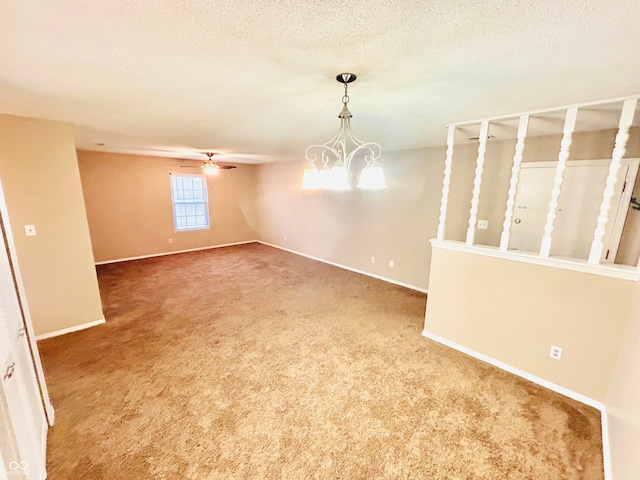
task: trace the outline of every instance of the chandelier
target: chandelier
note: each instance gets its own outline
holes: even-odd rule
[[[346,190],[351,189],[353,185],[361,189],[382,189],[387,188],[383,170],[376,162],[381,157],[381,148],[379,144],[361,142],[352,132],[350,122],[352,115],[347,106],[349,101],[348,90],[348,84],[356,80],[356,75],[351,73],[342,73],[336,76],[336,80],[344,85],[344,94],[342,98],[343,107],[338,116],[340,120],[340,127],[336,135],[330,140],[324,144],[312,145],[305,150],[305,157],[311,163],[310,168],[305,169],[300,189],[317,189]]]

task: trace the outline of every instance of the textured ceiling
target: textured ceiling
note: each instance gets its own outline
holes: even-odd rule
[[[358,79],[350,88],[353,132],[364,140],[379,142],[385,151],[444,144],[447,123],[640,93],[640,51],[637,47],[640,6],[636,0],[526,0],[432,0],[314,1],[108,0],[27,0],[0,2],[0,112],[74,122],[78,147],[97,150],[155,152],[204,149],[230,153],[233,160],[253,162],[281,158],[303,158],[306,145],[327,141],[337,129],[342,87],[333,78],[342,71],[356,72]]]

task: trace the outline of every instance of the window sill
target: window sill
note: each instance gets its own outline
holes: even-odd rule
[[[201,227],[188,229],[184,229],[178,230],[174,229],[174,233],[184,233],[195,232],[199,231],[210,230],[210,226],[206,227]]]

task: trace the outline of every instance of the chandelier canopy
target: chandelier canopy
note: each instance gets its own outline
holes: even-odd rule
[[[348,84],[356,80],[356,75],[351,73],[342,73],[336,76],[336,80],[344,85],[344,94],[342,98],[343,107],[338,116],[340,120],[340,126],[336,135],[326,143],[308,146],[304,155],[311,165],[304,172],[301,189],[315,189],[348,190],[355,184],[358,189],[382,189],[387,188],[383,170],[377,163],[381,155],[381,148],[379,144],[370,142],[364,143],[354,135],[351,129],[350,122],[352,115],[347,106],[349,101],[348,90]]]

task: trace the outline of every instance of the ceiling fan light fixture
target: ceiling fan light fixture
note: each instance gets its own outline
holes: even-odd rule
[[[356,80],[356,75],[351,73],[342,73],[336,76],[336,80],[344,85],[344,94],[342,98],[343,107],[338,116],[340,123],[339,130],[333,138],[324,144],[317,144],[306,147],[305,156],[311,165],[304,173],[301,189],[314,189],[347,190],[353,188],[348,179],[355,177],[353,158],[357,157],[365,159],[366,165],[362,169],[358,188],[373,189],[387,188],[382,169],[379,165],[374,165],[376,161],[381,155],[381,148],[379,144],[371,142],[364,142],[355,137],[351,129],[350,122],[352,115],[347,106],[349,101],[348,90],[348,84]],[[324,166],[319,172],[315,166],[315,161],[321,161]],[[373,170],[366,174],[364,184],[362,180],[362,173],[369,169]],[[362,165],[360,160],[356,164]],[[318,172],[316,177],[314,171]]]
[[[219,168],[215,163],[210,160],[209,160],[201,167],[206,175],[214,175],[218,174],[219,170]]]
[[[217,175],[220,170],[225,170],[234,169],[238,167],[236,165],[220,164],[215,160],[213,158],[216,153],[210,152],[205,152],[199,151],[198,153],[203,153],[207,156],[207,160],[203,161],[200,165],[179,165],[183,168],[199,168],[207,175]]]

